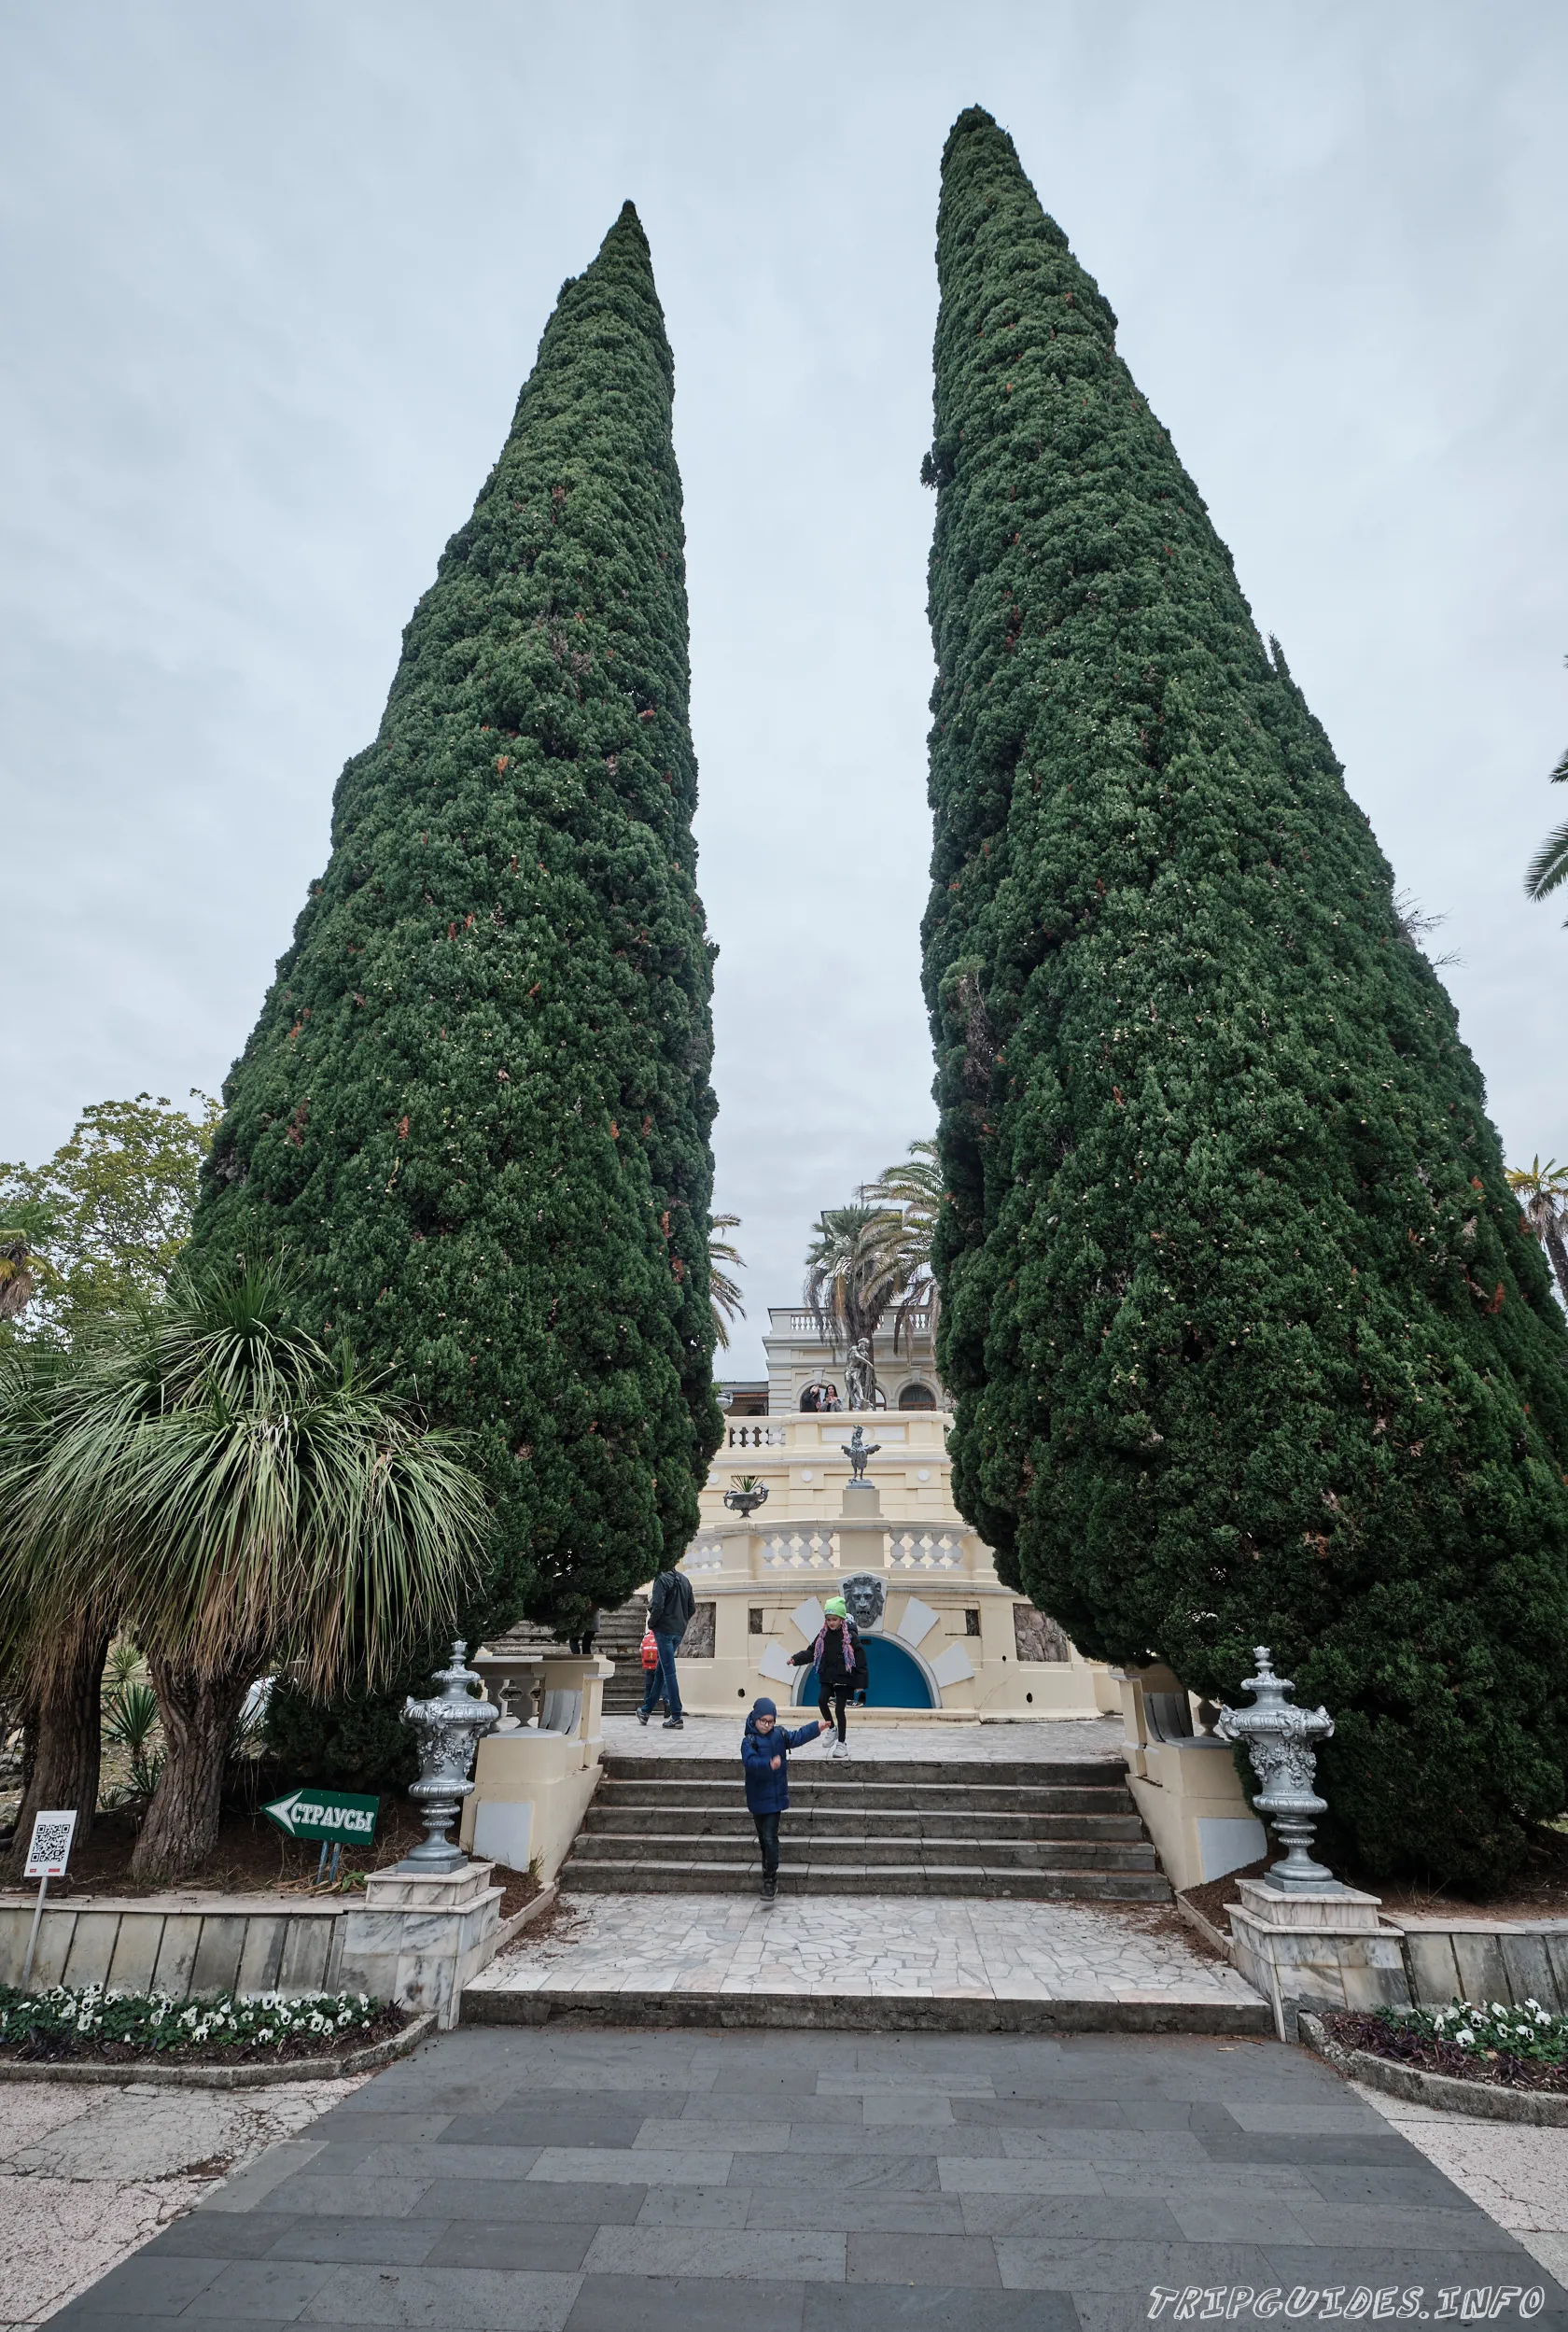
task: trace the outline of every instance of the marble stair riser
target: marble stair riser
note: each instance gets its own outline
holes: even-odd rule
[[[849,1865],[902,1864],[946,1866],[956,1862],[1043,1871],[1155,1871],[1156,1866],[1152,1848],[1135,1844],[1104,1845],[1070,1841],[1053,1843],[940,1834],[914,1839],[886,1840],[819,1829],[807,1839],[792,1833],[782,1847],[786,1861],[808,1861],[818,1869]],[[741,1834],[726,1837],[668,1830],[592,1833],[581,1849],[595,1860],[631,1861],[667,1856],[697,1862],[734,1861],[745,1845]]]
[[[964,1777],[973,1775],[975,1789],[1002,1790],[1021,1788],[1099,1791],[1112,1789],[1127,1798],[1125,1773],[1119,1762],[1030,1763],[944,1760],[913,1754],[907,1759],[854,1757],[851,1774],[835,1773],[822,1749],[810,1743],[794,1754],[791,1782],[807,1783],[818,1774],[834,1783],[884,1784],[905,1790],[931,1784],[961,1791],[969,1786]],[[739,1724],[734,1755],[681,1757],[678,1760],[611,1753],[604,1758],[606,1783],[627,1782],[691,1783],[718,1780],[734,1781],[739,1770]],[[1042,1782],[1042,1773],[1049,1771],[1050,1782]],[[798,1710],[785,1712],[786,1717],[804,1715]]]
[[[883,1810],[824,1810],[791,1804],[790,1834],[802,1837],[852,1834],[885,1840],[977,1835],[1037,1842],[1071,1841],[1145,1844],[1141,1825],[1134,1816],[1056,1816],[956,1809],[899,1815]],[[581,1828],[586,1834],[626,1834],[673,1808],[595,1803],[589,1807]],[[682,1830],[691,1836],[750,1837],[753,1824],[744,1809],[729,1806],[679,1810]]]
[[[906,1894],[932,1897],[975,1896],[1051,1901],[1169,1902],[1169,1885],[1159,1873],[1044,1873],[945,1865],[831,1867],[780,1864],[780,1892],[823,1895]],[[573,1861],[563,1875],[569,1891],[756,1894],[758,1882],[755,1858],[747,1864]]]
[[[790,1779],[791,1811],[831,1816],[849,1811],[919,1814],[930,1811],[1050,1815],[1057,1818],[1116,1817],[1142,1828],[1128,1794],[1121,1790],[1002,1789],[924,1784],[900,1788],[829,1778],[814,1768],[791,1769]],[[735,1772],[699,1785],[687,1782],[601,1783],[595,1805],[644,1808],[689,1806],[696,1810],[721,1810],[734,1804],[739,1775]]]

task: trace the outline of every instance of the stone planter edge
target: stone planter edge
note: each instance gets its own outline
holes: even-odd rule
[[[1346,2076],[1403,2100],[1473,2118],[1547,2128],[1568,2128],[1568,2095],[1508,2090],[1493,2085],[1471,2083],[1380,2058],[1372,2052],[1346,2047],[1332,2039],[1319,2016],[1304,2009],[1299,2014],[1299,2031],[1306,2044]]]
[[[274,2065],[253,2063],[232,2065],[173,2065],[161,2063],[105,2065],[67,2061],[56,2063],[0,2063],[0,2082],[51,2082],[90,2086],[139,2086],[146,2085],[225,2089],[262,2087],[315,2079],[344,2079],[372,2072],[405,2056],[435,2031],[437,2020],[434,2011],[415,2016],[402,2030],[342,2057],[287,2060]]]

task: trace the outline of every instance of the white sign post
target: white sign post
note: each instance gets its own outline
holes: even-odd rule
[[[36,1813],[24,1875],[39,1878],[39,1889],[20,1987],[24,1992],[29,1985],[49,1877],[63,1876],[67,1867],[77,1817],[75,1808]]]

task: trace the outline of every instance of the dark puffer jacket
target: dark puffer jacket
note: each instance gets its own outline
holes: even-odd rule
[[[866,1654],[854,1622],[847,1619],[841,1623],[827,1622],[816,1641],[792,1656],[791,1665],[802,1666],[817,1665],[819,1690],[828,1691],[841,1687],[864,1692],[870,1683]]]

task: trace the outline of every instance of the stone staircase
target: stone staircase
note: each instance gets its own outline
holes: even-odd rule
[[[832,1761],[809,1748],[791,1760],[790,1809],[781,1829],[780,1893],[898,1894],[1155,1902],[1171,1895],[1131,1799],[1120,1760],[1049,1763],[875,1760]],[[560,1877],[569,1890],[609,1892],[751,1892],[759,1886],[760,1860],[737,1758],[611,1755]]]

